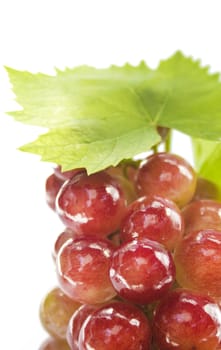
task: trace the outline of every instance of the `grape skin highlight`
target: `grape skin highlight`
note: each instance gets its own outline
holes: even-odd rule
[[[43,326],[52,337],[43,343],[39,350],[115,350],[219,350],[221,343],[221,319],[220,315],[221,295],[221,225],[220,221],[221,203],[213,198],[214,190],[206,181],[199,181],[193,168],[181,157],[164,152],[151,155],[141,162],[140,166],[135,162],[126,162],[89,176],[85,169],[75,169],[62,173],[60,167],[55,168],[53,174],[46,181],[47,202],[64,224],[64,229],[54,243],[53,252],[58,284],[57,290],[69,301],[77,305],[76,311],[51,294],[45,296],[45,300],[51,301],[52,307],[48,307],[49,302],[43,302],[40,315]],[[202,184],[207,186],[204,192]]]

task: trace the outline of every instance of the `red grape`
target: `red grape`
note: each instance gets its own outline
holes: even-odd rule
[[[173,250],[176,245],[181,238],[184,230],[184,225],[180,210],[172,201],[158,196],[146,196],[140,198],[132,203],[128,208],[125,216],[122,222],[120,236],[123,242],[133,239],[137,239],[146,238],[157,241],[165,246],[169,250]]]
[[[200,350],[216,350],[219,343],[221,335],[221,312],[217,304],[213,300],[206,296],[183,289],[177,289],[170,292],[157,306],[153,320],[153,331],[154,341],[160,350],[189,350],[193,349]]]
[[[84,173],[77,174],[69,181],[65,183],[58,195],[56,206],[58,214],[65,225],[73,229],[78,234],[95,235],[104,237],[118,229],[123,215],[124,215],[126,208],[126,201],[124,197],[123,192],[116,180],[105,172],[100,172],[89,176]]]
[[[167,153],[157,153],[150,156],[143,161],[138,171],[136,182],[138,191],[141,196],[146,195],[157,195],[168,198],[176,203],[180,208],[189,202],[193,196],[195,191],[197,178],[194,170],[190,164],[180,156]]]
[[[68,296],[81,303],[86,303],[91,304],[102,303],[112,298],[116,295],[109,278],[110,258],[113,252],[114,247],[109,240],[88,237],[80,239],[74,240],[70,239],[60,248],[57,258],[57,273],[59,282],[62,289]]]
[[[175,268],[171,254],[160,244],[157,242],[145,239],[126,242],[116,249],[111,260],[110,277],[112,283],[119,296],[127,300],[139,304],[144,304],[152,302],[162,297],[170,288],[174,282],[175,274]]]
[[[98,309],[88,316],[81,329],[79,337],[79,350],[89,350],[93,349],[100,350],[111,350],[115,349],[124,350],[150,350],[151,332],[148,320],[142,311],[134,305],[121,302],[113,302]]]
[[[42,301],[40,307],[40,319],[43,326],[48,333],[54,337],[64,339],[66,338],[66,333],[69,320],[74,312],[81,306],[81,304],[72,300],[66,295],[58,288],[54,288],[48,293]]]
[[[56,197],[64,181],[58,178],[55,174],[51,174],[46,180],[45,186],[46,198],[46,202],[51,209],[54,210],[55,210],[55,205]]]
[[[54,169],[54,173],[49,176],[46,180],[45,186],[46,196],[46,201],[50,208],[54,210],[55,210],[55,205],[56,197],[61,187],[66,180],[71,179],[74,175],[82,172],[86,172],[86,170],[82,168],[72,170],[64,172],[61,172],[61,167],[59,166]]]
[[[81,328],[84,322],[89,315],[98,308],[98,306],[92,305],[84,304],[73,314],[69,322],[69,323],[66,336],[67,340],[68,343],[71,349],[72,350],[78,350],[79,348],[79,336]]]
[[[55,176],[64,182],[65,181],[70,179],[75,175],[78,173],[85,172],[86,172],[86,169],[82,168],[73,169],[68,171],[64,171],[64,173],[61,169],[61,166],[56,166],[58,167],[54,168],[54,172]]]
[[[221,203],[213,199],[217,198],[217,188],[208,181],[198,177],[190,164],[180,156],[164,152],[153,154],[142,161],[124,160],[117,167],[113,166],[89,176],[85,168],[73,169],[62,173],[60,165],[56,167],[53,174],[46,181],[47,204],[55,210],[65,226],[64,231],[58,236],[54,245],[53,256],[56,262],[56,269],[59,286],[47,294],[40,306],[40,318],[43,326],[52,337],[43,343],[39,350],[148,350],[152,349],[163,350],[218,350],[221,344],[221,207]],[[167,137],[168,129],[159,126],[158,131],[163,138]]]
[[[182,215],[184,219],[185,227],[185,234],[198,230],[205,229],[214,229],[221,230],[221,203],[214,200],[206,200],[202,200],[194,201],[185,206],[182,211]]]
[[[58,253],[58,252],[62,246],[68,239],[72,238],[72,239],[76,238],[76,234],[69,228],[65,228],[65,230],[60,234],[59,235],[56,240],[54,246],[53,255],[53,257],[55,260]]]
[[[221,231],[211,230],[199,230],[191,233],[184,237],[180,243],[176,246],[174,257],[177,272],[176,274],[176,278],[180,286],[198,291],[211,296],[217,299],[221,299]]]

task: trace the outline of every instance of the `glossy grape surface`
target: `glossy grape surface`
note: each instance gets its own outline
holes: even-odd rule
[[[115,349],[124,350],[150,350],[151,332],[148,320],[141,310],[134,305],[121,302],[113,302],[93,312],[93,314],[87,318],[81,329],[79,339],[79,350],[88,350],[92,349],[101,350],[111,350]]]
[[[53,252],[53,258],[56,259],[56,257],[59,251],[62,246],[67,240],[71,238],[72,239],[76,238],[76,234],[70,228],[66,228],[63,232],[59,234],[55,242]]]
[[[211,230],[199,230],[201,231],[196,231],[184,237],[175,250],[174,259],[176,267],[176,278],[179,284],[183,287],[192,289],[213,297],[220,301],[221,297],[221,231]]]
[[[62,339],[66,339],[66,333],[69,320],[72,315],[81,305],[80,303],[76,302],[71,299],[66,295],[58,288],[55,288],[49,292],[42,301],[40,307],[40,319],[43,326],[48,333],[54,337]]]
[[[190,201],[195,192],[197,176],[194,170],[188,162],[179,156],[167,153],[157,153],[148,157],[146,160],[142,162],[137,175],[136,184],[140,195],[157,195],[168,198],[176,203],[180,207],[182,207]]]
[[[183,208],[182,213],[185,225],[185,234],[198,230],[205,229],[212,229],[221,230],[221,203],[214,200],[210,200],[200,200],[194,201],[189,204]]]
[[[55,205],[56,197],[64,181],[58,178],[55,174],[51,174],[46,180],[45,186],[46,198],[46,202],[51,209],[54,210],[55,210]]]
[[[79,173],[86,172],[86,169],[82,168],[73,169],[68,171],[63,171],[61,170],[61,166],[58,166],[54,168],[54,172],[55,176],[64,182],[64,181],[69,180],[75,175]]]
[[[69,322],[69,323],[66,336],[67,340],[68,343],[71,349],[72,350],[78,350],[79,348],[79,336],[81,328],[84,322],[89,315],[97,309],[98,309],[98,306],[92,305],[84,304],[73,314]]]
[[[175,268],[171,254],[159,243],[146,239],[145,239],[126,242],[116,249],[111,260],[110,277],[113,285],[118,294],[123,298],[129,301],[139,304],[146,304],[157,300],[167,293],[173,283],[175,276]]]
[[[77,174],[68,182],[66,182],[57,196],[56,209],[59,216],[65,225],[73,229],[77,234],[94,235],[104,237],[118,229],[123,215],[124,215],[126,208],[126,201],[121,188],[113,177],[104,172],[100,172],[89,176],[84,173]]]
[[[132,203],[128,208],[124,218],[122,221],[120,236],[123,242],[133,239],[139,239],[146,238],[157,241],[165,246],[168,250],[173,250],[183,235],[184,229],[184,225],[180,210],[175,204],[175,203],[167,199],[157,196],[146,196],[140,198]]]
[[[52,337],[44,342],[38,350],[173,350],[217,350],[221,348],[221,214],[221,203],[215,200],[216,190],[209,182],[196,176],[196,172],[184,159],[173,154],[157,153],[150,156],[143,161],[126,160],[115,167],[111,167],[92,175],[88,175],[86,169],[75,169],[65,172],[58,166],[46,182],[47,203],[54,209],[66,227],[55,241],[53,253],[59,287],[48,293],[41,303],[40,314],[42,325]]]
[[[188,290],[180,289],[176,289],[168,294],[159,304],[156,309],[153,321],[153,331],[154,341],[158,350],[192,350],[215,350],[220,342],[221,332],[221,312],[217,304],[215,304],[213,300],[200,294]]]
[[[108,240],[87,237],[82,239],[74,240],[70,239],[63,245],[59,251],[56,262],[57,268],[57,274],[59,283],[64,292],[71,298],[83,304],[85,303],[91,304],[102,303],[110,299],[116,295],[109,278],[110,258],[112,255],[114,247]]]

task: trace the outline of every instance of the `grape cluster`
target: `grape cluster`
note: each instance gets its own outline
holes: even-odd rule
[[[217,350],[221,348],[221,204],[217,199],[217,192],[215,186],[206,180],[199,178],[190,164],[180,156],[165,152],[152,154],[140,162],[126,162],[88,176],[86,169],[76,169],[63,173],[60,167],[55,168],[53,173],[46,181],[47,204],[57,213],[64,225],[64,230],[58,237],[54,245],[53,258],[55,262],[58,286],[49,292],[42,301],[40,308],[40,318],[43,326],[51,336],[41,345],[40,350],[156,350]]]

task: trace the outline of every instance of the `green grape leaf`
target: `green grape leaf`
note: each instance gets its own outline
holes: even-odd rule
[[[83,135],[80,129],[68,128],[52,129],[47,133],[39,136],[39,137],[36,141],[20,148],[33,153],[40,154],[45,161],[53,162],[57,164],[63,164],[65,153],[65,165],[64,169],[73,169],[73,163],[75,168],[87,167],[88,173],[93,173],[101,169],[107,168],[110,164],[117,165],[123,154],[123,159],[129,159],[132,154],[138,154],[144,149],[151,147],[159,137],[154,128],[145,128],[142,124],[140,128],[132,129],[121,133],[120,137],[112,135],[104,125],[104,129],[97,130],[93,129],[87,130],[86,126]],[[99,139],[98,135],[102,135]],[[136,141],[140,139],[139,143]]]
[[[21,147],[22,150],[39,154],[43,160],[56,163],[62,165],[63,170],[68,170],[79,166],[84,167],[91,173],[119,163],[123,159],[131,158],[140,153],[148,150],[160,141],[160,137],[157,132],[157,127],[161,126],[176,129],[193,137],[219,141],[221,133],[221,85],[218,74],[211,74],[208,67],[201,67],[200,62],[184,56],[181,52],[177,52],[172,57],[160,62],[156,69],[150,69],[143,60],[137,67],[126,63],[123,67],[113,66],[104,69],[82,66],[72,69],[56,70],[55,75],[37,74],[6,68],[18,103],[22,109],[10,113],[16,120],[28,124],[45,127],[49,130],[36,140]]]
[[[206,141],[201,139],[193,139],[193,150],[195,161],[196,170],[200,176],[212,182],[217,186],[218,190],[218,196],[221,201],[221,143],[219,142]]]

